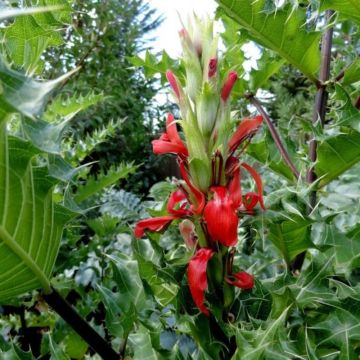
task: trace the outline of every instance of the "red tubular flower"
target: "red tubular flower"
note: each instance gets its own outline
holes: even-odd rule
[[[171,70],[167,70],[166,73],[167,80],[168,80],[172,89],[176,95],[179,100],[180,97],[180,89],[178,83],[178,81],[174,74]]]
[[[172,114],[168,114],[166,125],[166,132],[161,135],[159,139],[152,141],[154,155],[155,154],[174,153],[184,157],[188,156],[188,151],[186,147],[180,137],[177,131],[176,124],[174,118]]]
[[[258,194],[251,192],[246,194],[245,196],[245,200],[247,200],[249,205],[245,206],[248,210],[252,210],[258,202],[263,210],[265,210],[265,206],[263,200],[263,186],[261,178],[257,171],[249,165],[245,163],[242,163],[241,166],[243,167],[250,173],[254,180],[258,190]]]
[[[243,120],[242,121],[239,126],[235,132],[232,136],[228,144],[230,151],[230,153],[233,153],[244,140],[250,136],[256,133],[262,123],[263,119],[263,117],[261,116],[257,116],[253,118],[247,118]]]
[[[168,213],[179,217],[187,216],[191,214],[191,211],[187,208],[188,206],[186,195],[182,189],[178,189],[178,190],[172,193],[169,198],[167,205],[167,209]],[[181,205],[177,208],[175,206],[179,204]]]
[[[217,65],[218,61],[217,58],[214,58],[210,59],[208,67],[208,77],[211,78],[216,74],[217,69]]]
[[[207,203],[204,210],[204,216],[209,234],[213,241],[218,241],[225,246],[234,246],[237,242],[237,237],[238,217],[236,211],[236,207],[231,198],[226,187],[222,186],[217,186],[210,189],[214,194],[214,198]]]
[[[192,184],[188,176],[187,171],[185,168],[185,163],[182,159],[179,162],[180,171],[182,178],[183,178],[193,194],[195,198],[197,203],[194,205],[193,203],[191,206],[191,211],[195,214],[200,214],[202,211],[205,205],[205,197],[203,193]]]
[[[228,185],[228,190],[231,196],[232,201],[235,208],[239,208],[242,203],[242,194],[240,180],[240,165],[238,160],[237,162],[237,166],[234,168],[232,173],[232,177]]]
[[[239,272],[237,273],[230,275],[236,279],[234,280],[229,279],[231,278],[225,278],[225,281],[230,284],[240,288],[243,289],[252,289],[254,286],[254,277],[246,272]]]
[[[207,267],[208,262],[214,254],[212,250],[208,248],[200,248],[196,253],[191,259],[189,263],[187,272],[190,291],[193,299],[196,305],[200,310],[203,313],[207,316],[209,316],[209,311],[206,307],[204,303],[205,299],[205,292],[208,286],[206,273]]]
[[[226,102],[228,99],[238,77],[236,72],[234,71],[230,71],[221,92],[221,97],[224,102]]]
[[[144,234],[146,230],[150,231],[159,232],[165,229],[167,225],[168,225],[174,220],[178,218],[178,216],[174,215],[167,215],[169,216],[164,216],[160,217],[152,218],[141,220],[136,224],[134,233],[136,238],[141,238]]]

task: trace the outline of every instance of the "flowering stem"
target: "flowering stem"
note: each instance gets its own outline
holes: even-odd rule
[[[268,127],[272,137],[282,156],[285,162],[289,167],[296,179],[300,178],[300,174],[290,157],[282,142],[278,133],[269,116],[259,101],[254,95],[251,94],[247,96],[252,105],[254,105],[263,117]]]
[[[331,19],[335,12],[329,9],[325,14],[326,25],[328,26],[322,38],[320,75],[318,88],[316,96],[312,123],[316,124],[320,118],[321,126],[324,126],[328,96],[327,86],[326,82],[329,80],[330,76],[331,51],[333,32],[333,27],[329,26]],[[317,142],[314,136],[311,137],[309,149],[309,158],[312,164],[307,174],[307,183],[312,184],[317,178],[314,165],[317,159]],[[301,270],[305,258],[306,252],[303,252],[297,255],[291,266],[291,270],[295,273]],[[307,211],[309,215],[312,212],[316,205],[317,199],[316,191],[312,191],[310,195],[308,208]]]

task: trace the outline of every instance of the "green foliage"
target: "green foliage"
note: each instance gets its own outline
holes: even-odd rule
[[[229,0],[218,0],[220,8],[227,15],[239,24],[247,32],[246,36],[250,39],[274,51],[287,61],[299,69],[312,80],[315,82],[320,64],[320,55],[318,49],[320,37],[319,33],[306,31],[303,26],[305,22],[305,11],[299,9],[295,12],[290,5],[272,12],[267,12],[265,6],[266,0],[251,2],[244,0],[234,2]]]

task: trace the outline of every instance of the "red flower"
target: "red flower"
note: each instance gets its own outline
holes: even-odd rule
[[[262,116],[257,116],[253,118],[247,118],[242,121],[239,126],[235,132],[232,136],[228,144],[230,151],[230,153],[233,153],[244,140],[254,134],[258,129],[262,123],[263,119]]]
[[[254,277],[246,272],[239,272],[234,274],[230,275],[236,279],[234,280],[229,279],[231,278],[225,278],[225,281],[230,284],[240,288],[243,289],[250,289],[254,287]]]
[[[237,207],[232,200],[227,188],[223,186],[215,186],[210,189],[214,194],[214,198],[207,203],[204,210],[204,216],[209,234],[213,241],[218,241],[225,246],[234,246],[237,242],[237,232],[238,224]]]
[[[155,154],[174,153],[184,157],[188,156],[188,151],[186,147],[180,137],[177,131],[176,124],[174,121],[174,118],[172,114],[168,114],[166,125],[166,132],[162,134],[158,140],[153,140],[152,142],[154,155]]]
[[[258,191],[258,193],[250,192],[246,194],[245,193],[245,198],[244,205],[246,209],[247,210],[251,211],[256,205],[259,201],[259,203],[263,210],[265,210],[265,206],[263,200],[263,186],[262,181],[260,176],[256,171],[256,170],[249,165],[245,163],[242,163],[241,166],[245,168],[250,174],[253,178],[257,187]]]
[[[189,215],[191,215],[191,211],[188,208],[188,204],[187,200],[186,195],[182,189],[178,189],[178,190],[172,193],[169,198],[167,205],[167,209],[168,213],[176,216],[181,217]],[[177,204],[181,205],[177,208],[176,209]]]
[[[209,316],[209,311],[204,304],[205,298],[205,292],[208,286],[206,273],[207,267],[208,262],[214,254],[212,250],[208,248],[200,248],[192,258],[189,263],[188,270],[187,270],[189,286],[192,297],[197,307],[207,316]]]
[[[228,75],[227,79],[224,84],[221,93],[221,97],[224,102],[226,102],[227,101],[232,90],[238,77],[236,72],[235,71],[231,71]]]
[[[160,217],[145,219],[140,221],[136,224],[134,233],[136,238],[141,238],[144,234],[146,230],[157,232],[159,232],[165,229],[167,225],[171,223],[173,220],[178,218],[177,216],[173,215],[167,215],[169,216],[164,216]]]

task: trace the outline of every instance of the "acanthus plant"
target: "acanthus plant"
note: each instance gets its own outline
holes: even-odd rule
[[[182,180],[177,181],[177,190],[170,194],[167,205],[167,215],[142,220],[137,223],[135,229],[135,236],[140,239],[146,231],[160,232],[167,228],[174,220],[182,220],[178,226],[187,246],[193,249],[194,254],[189,262],[187,272],[188,282],[193,301],[202,313],[209,317],[209,309],[205,302],[205,294],[208,289],[216,303],[211,305],[225,309],[231,305],[234,299],[234,286],[244,290],[254,288],[254,277],[245,271],[234,272],[233,263],[238,237],[239,218],[256,213],[254,209],[265,210],[262,181],[256,170],[248,164],[242,161],[242,155],[247,145],[262,123],[262,116],[243,119],[236,128],[231,113],[230,95],[238,77],[236,71],[222,71],[222,61],[218,54],[218,38],[213,35],[213,23],[210,19],[202,20],[195,17],[188,29],[183,29],[179,32],[183,51],[182,61],[185,67],[186,77],[180,81],[170,69],[165,73],[180,111],[181,119],[176,120],[172,114],[167,114],[166,129],[159,139],[153,141],[153,152],[158,155],[169,153],[175,154],[179,165]],[[255,191],[243,192],[241,178],[245,173],[253,179]],[[177,123],[183,129],[184,141],[180,136],[177,129]]]

